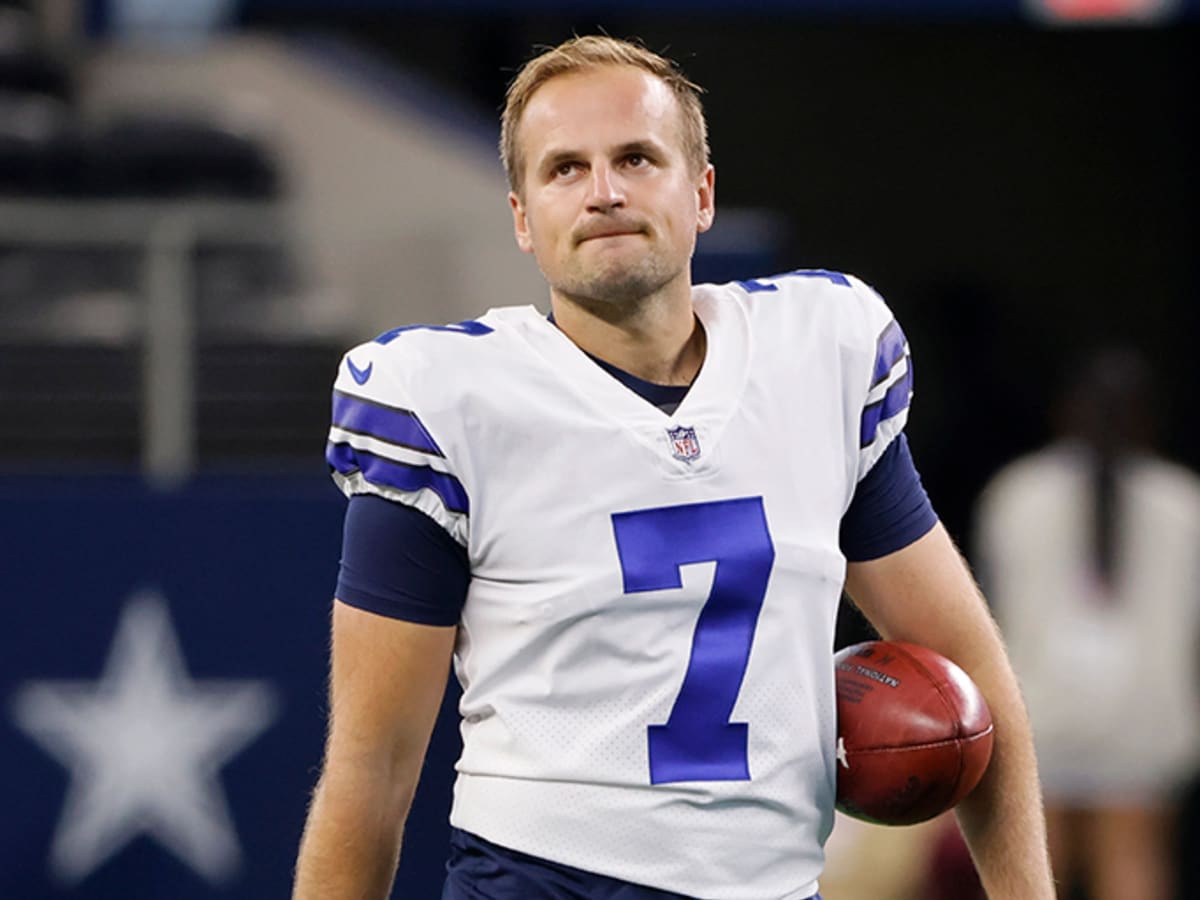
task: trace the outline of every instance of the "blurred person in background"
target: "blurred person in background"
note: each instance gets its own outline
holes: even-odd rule
[[[987,486],[976,511],[976,561],[1024,691],[1032,720],[1045,793],[1052,860],[1063,891],[1081,883],[1091,900],[1169,900],[1174,896],[1172,862],[1174,798],[1197,764],[1200,735],[1197,640],[1200,630],[1200,477],[1154,453],[1155,394],[1148,362],[1134,351],[1113,348],[1096,354],[1073,376],[1054,413],[1056,437],[1050,445],[1007,466]]]

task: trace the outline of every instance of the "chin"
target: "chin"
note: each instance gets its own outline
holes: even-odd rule
[[[559,291],[566,296],[588,303],[613,307],[628,307],[635,306],[645,299],[663,288],[672,279],[659,274],[632,272],[627,269],[619,269],[613,272],[599,275],[559,287]]]
[[[655,254],[642,251],[634,253],[613,253],[584,258],[576,257],[553,278],[546,277],[556,292],[577,302],[614,307],[634,306],[645,298],[659,291],[688,270],[686,260],[683,265],[669,265],[667,260]]]

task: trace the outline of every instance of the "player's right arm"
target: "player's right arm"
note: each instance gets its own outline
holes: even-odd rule
[[[453,626],[427,625],[379,615],[335,600],[333,611],[329,727],[322,772],[313,797],[297,863],[293,900],[336,900],[340,898],[386,898],[391,888],[399,856],[402,833],[446,685],[456,630]]]
[[[410,390],[409,375],[426,364],[410,328],[401,347],[393,334],[352,349],[338,369],[326,455],[334,480],[348,497],[332,626],[329,723],[322,774],[314,793],[296,867],[294,900],[385,899],[394,880],[403,830],[447,683],[458,623],[471,576],[466,544],[468,499],[455,468],[419,414],[423,399]],[[471,340],[478,331],[449,329],[453,341]]]

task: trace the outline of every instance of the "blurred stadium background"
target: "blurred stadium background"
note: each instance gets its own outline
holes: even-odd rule
[[[859,273],[886,295],[908,330],[917,363],[917,404],[910,434],[926,482],[949,529],[965,542],[976,492],[999,465],[1043,441],[1050,388],[1080,352],[1117,338],[1141,346],[1159,365],[1168,452],[1200,468],[1196,399],[1200,272],[1197,253],[1200,0],[559,0],[0,0],[0,594],[9,620],[0,638],[0,795],[0,898],[259,898],[284,896],[322,743],[327,610],[338,558],[341,504],[321,461],[330,383],[342,349],[399,323],[460,321],[492,305],[546,302],[537,270],[514,247],[495,144],[503,87],[533,46],[600,28],[670,53],[706,88],[721,214],[697,251],[697,277],[716,280],[817,265]],[[414,898],[437,897],[453,728],[436,738],[402,865]],[[902,834],[869,836],[848,849],[911,871],[927,844]],[[1200,898],[1195,872],[1185,872],[1179,897]],[[915,895],[893,877],[896,900]],[[1180,833],[1194,848],[1195,820]]]

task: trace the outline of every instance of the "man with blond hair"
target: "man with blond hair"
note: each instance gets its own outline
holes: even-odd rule
[[[928,645],[962,664],[985,691],[997,727],[993,764],[958,813],[990,898],[1052,900],[1039,792],[1026,715],[1003,648],[979,593],[920,485],[904,436],[912,383],[907,340],[879,295],[854,277],[816,268],[722,285],[691,285],[690,264],[697,236],[713,224],[715,185],[698,89],[671,62],[634,43],[590,35],[568,41],[528,62],[509,88],[501,141],[517,244],[535,258],[549,286],[550,316],[530,306],[501,308],[457,325],[399,327],[349,352],[338,372],[327,457],[349,502],[334,611],[329,736],[297,866],[296,899],[386,897],[394,878],[403,830],[451,662],[461,685],[462,747],[451,815],[452,843],[443,898],[638,900],[807,900],[815,897],[833,815],[837,759],[832,643],[842,586],[884,636]]]

